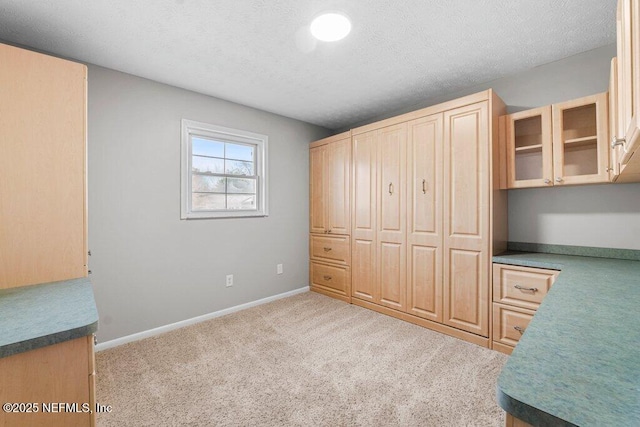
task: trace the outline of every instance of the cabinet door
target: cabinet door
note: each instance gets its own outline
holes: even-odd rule
[[[327,146],[324,145],[310,149],[310,229],[311,233],[325,233],[327,230],[325,216],[326,210],[325,187],[325,175],[327,151]]]
[[[623,134],[617,136],[624,140],[620,154],[621,165],[625,165],[630,159],[640,144],[640,86],[639,82],[640,76],[640,6],[637,1],[627,0],[619,0],[618,5],[617,25],[618,37],[617,43],[618,51],[618,112]]]
[[[507,139],[507,172],[508,188],[516,188],[537,187],[549,185],[553,185],[551,107],[547,106],[508,115],[506,127]]]
[[[407,312],[414,315],[438,322],[442,322],[442,181],[443,114],[431,116],[408,122],[408,167],[407,192],[408,196],[407,215]]]
[[[86,276],[85,168],[86,100],[86,66],[14,47],[0,44],[0,149],[0,289],[81,277]]]
[[[406,246],[405,242],[406,222],[406,159],[407,123],[380,129],[377,137],[378,155],[378,183],[377,248],[377,260],[378,278],[380,290],[379,302],[388,307],[404,311],[406,304]]]
[[[444,324],[487,337],[488,333],[489,291],[489,238],[490,190],[488,102],[481,102],[445,112],[444,117],[444,263]]]
[[[324,199],[329,201],[327,208],[328,228],[328,232],[332,234],[341,234],[346,235],[350,234],[350,199],[349,195],[350,189],[351,147],[351,140],[347,138],[328,145],[327,150],[328,157],[327,166],[326,194]]]
[[[554,185],[600,183],[609,181],[608,169],[609,165],[608,126],[608,102],[607,93],[604,93],[552,105],[553,123],[553,141]]]
[[[611,59],[610,73],[609,96],[609,126],[611,139],[615,140],[619,137],[616,135],[621,135],[618,118],[618,81],[617,58]],[[622,147],[621,145],[612,144],[610,147],[610,155],[609,178],[612,182],[616,180],[620,173],[620,162]]]
[[[353,136],[352,141],[353,166],[352,201],[352,296],[363,300],[372,301],[377,298],[376,255],[375,241],[376,237],[376,218],[377,214],[376,207],[377,202],[376,191],[376,163],[377,159],[376,144],[376,130]]]

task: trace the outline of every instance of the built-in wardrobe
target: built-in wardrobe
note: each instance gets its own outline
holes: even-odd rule
[[[311,288],[373,310],[399,318],[485,346],[489,346],[491,263],[492,254],[506,250],[507,230],[506,192],[499,189],[504,174],[505,151],[499,142],[499,116],[505,114],[505,104],[489,89],[483,92],[357,128],[343,134],[314,143],[311,148],[311,269],[310,278]],[[315,274],[319,265],[333,266],[317,257],[324,252],[332,253],[335,248],[313,245],[321,235],[339,235],[351,255],[339,266],[349,273],[350,282],[336,289],[319,282],[332,276]],[[335,212],[337,195],[339,212],[349,205],[349,229],[318,226],[319,212]],[[319,159],[321,146],[325,153],[340,153],[339,158]],[[347,185],[348,200],[336,187],[338,181]],[[317,190],[323,184],[324,191]]]

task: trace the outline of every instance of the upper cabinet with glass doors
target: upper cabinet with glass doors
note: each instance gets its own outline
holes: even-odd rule
[[[574,100],[511,114],[506,116],[507,180],[507,188],[522,188],[574,184],[604,183],[609,181],[608,116],[608,103],[607,92]]]

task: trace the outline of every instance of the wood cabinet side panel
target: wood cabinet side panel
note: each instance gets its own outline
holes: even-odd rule
[[[90,403],[89,373],[90,365],[90,351],[87,336],[3,358],[0,358],[0,371],[3,375],[0,385],[0,402],[36,402],[40,404],[54,402],[76,403],[80,406],[84,403]],[[0,411],[0,425],[13,425],[46,426],[57,425],[85,427],[90,424],[90,413],[44,413],[41,406],[39,413],[25,413],[19,414]]]
[[[0,289],[68,279],[86,276],[86,220],[85,216],[86,194],[86,66],[5,45],[0,45],[0,78],[2,95],[0,105]]]

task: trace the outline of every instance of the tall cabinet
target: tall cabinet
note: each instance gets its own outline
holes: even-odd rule
[[[351,300],[351,282],[350,211],[351,137],[350,131],[312,143],[310,149],[310,258],[310,286],[312,290],[347,301]]]
[[[352,294],[353,303],[416,323],[489,347],[490,260],[493,253],[504,250],[506,245],[506,193],[499,191],[499,151],[497,133],[497,117],[504,112],[504,104],[491,90],[352,130],[353,164],[352,203],[352,263],[353,267]]]
[[[86,214],[86,125],[87,67],[83,65],[0,43],[0,288],[14,288],[83,277],[87,277]],[[0,401],[42,405],[47,402],[90,403],[95,402],[94,344],[92,335],[78,338],[0,358]],[[95,425],[95,413],[43,413],[41,405],[38,413],[0,413],[0,425],[50,425],[83,426]]]
[[[86,66],[6,45],[0,45],[0,139],[0,289],[82,277],[87,275],[86,220],[86,179],[85,175],[86,139]]]

